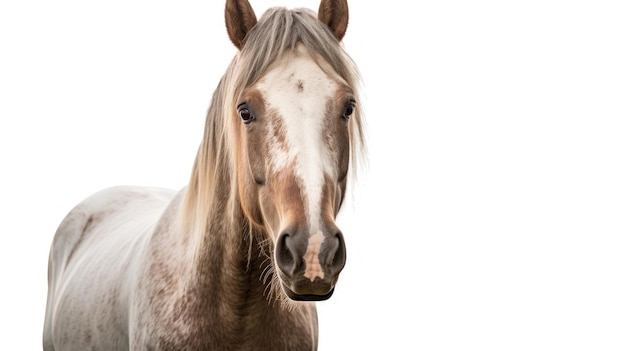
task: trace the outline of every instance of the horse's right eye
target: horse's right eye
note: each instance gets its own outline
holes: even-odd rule
[[[250,110],[246,104],[240,104],[238,108],[239,115],[241,118],[244,124],[248,124],[253,121],[255,117]]]

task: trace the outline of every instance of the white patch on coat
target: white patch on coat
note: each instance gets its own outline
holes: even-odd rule
[[[281,131],[276,131],[276,127],[271,120],[268,120],[268,129],[267,136],[269,141],[270,164],[270,168],[275,172],[279,172],[287,167],[294,160],[294,155],[290,153],[286,150],[284,145],[275,140],[276,136]]]

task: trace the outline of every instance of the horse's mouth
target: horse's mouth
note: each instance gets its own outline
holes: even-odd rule
[[[333,295],[334,291],[334,286],[328,292],[324,294],[310,293],[297,293],[290,289],[287,285],[282,283],[283,290],[290,299],[296,301],[321,301],[329,299]]]

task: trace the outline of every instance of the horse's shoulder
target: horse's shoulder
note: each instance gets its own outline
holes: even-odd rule
[[[164,208],[174,195],[174,191],[166,189],[144,187],[118,186],[105,189],[93,194],[76,205],[64,218],[57,229],[53,242],[51,256],[66,263],[70,261],[73,254],[90,232],[105,220],[128,211],[132,207],[145,207]],[[128,217],[136,217],[135,213]]]

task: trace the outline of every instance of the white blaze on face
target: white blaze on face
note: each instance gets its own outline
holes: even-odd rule
[[[276,142],[270,145],[271,166],[274,172],[278,172],[295,162],[295,175],[301,183],[306,214],[311,237],[306,251],[310,258],[304,258],[307,265],[305,275],[312,280],[317,276],[324,278],[318,257],[325,236],[320,232],[321,208],[321,199],[325,173],[333,174],[332,165],[329,161],[328,151],[323,141],[323,129],[327,103],[338,88],[338,84],[323,71],[303,48],[299,47],[294,57],[287,57],[266,74],[257,86],[265,101],[267,110],[275,112],[281,120],[284,130],[287,148]],[[274,126],[269,126],[269,141],[274,138]]]
[[[321,247],[322,242],[324,241],[324,237],[320,230],[317,233],[309,237],[307,250],[304,256],[304,260],[306,265],[305,270],[304,276],[309,279],[313,282],[316,277],[323,279],[324,277],[324,272],[319,260],[319,255]]]

